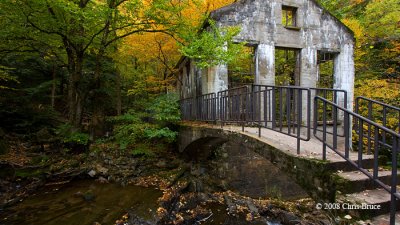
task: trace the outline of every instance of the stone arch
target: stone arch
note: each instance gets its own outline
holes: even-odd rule
[[[207,160],[212,154],[214,150],[222,145],[228,141],[229,140],[224,138],[218,137],[214,137],[211,136],[207,137],[202,137],[189,143],[182,151],[186,158],[195,161],[200,161]]]

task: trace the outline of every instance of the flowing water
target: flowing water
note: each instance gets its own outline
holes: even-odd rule
[[[123,187],[116,184],[103,184],[95,182],[92,180],[79,180],[60,186],[49,186],[41,190],[19,203],[7,209],[3,212],[0,211],[0,225],[20,225],[24,224],[31,225],[92,225],[98,223],[104,225],[114,225],[116,220],[121,219],[124,214],[128,212],[133,212],[138,218],[156,225],[156,211],[158,207],[158,199],[162,196],[162,192],[154,188],[149,188],[134,186],[127,186]],[[209,225],[244,225],[248,224],[259,225],[264,224],[275,225],[280,223],[260,222],[254,222],[250,223],[245,219],[245,215],[231,216],[227,215],[225,205],[214,203],[206,205],[212,212],[212,216],[202,224]]]
[[[153,188],[148,188],[133,186],[129,186],[123,187],[116,184],[102,184],[89,180],[75,181],[61,187],[54,186],[45,188],[34,195],[7,210],[1,214],[0,225],[20,225],[24,224],[35,225],[91,225],[97,222],[101,224],[115,224],[115,221],[120,218],[129,210],[133,211],[139,217],[148,221],[155,221],[155,213],[158,206],[157,199],[162,196],[162,192]]]

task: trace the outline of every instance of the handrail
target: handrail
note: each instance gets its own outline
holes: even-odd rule
[[[329,88],[311,88],[310,87],[311,91],[315,91],[315,96],[319,96],[331,101],[337,104],[339,104],[340,97],[342,97],[343,103],[342,107],[347,108],[348,106],[348,95],[347,91],[339,89]],[[345,137],[347,131],[342,132],[344,133],[338,133],[337,135],[341,137]],[[329,112],[332,118],[331,117],[330,121],[334,121],[333,115],[332,108]],[[321,118],[317,118],[317,120],[323,119]],[[327,131],[328,133],[332,134],[331,132]],[[319,131],[323,131],[320,128]]]
[[[270,129],[283,134],[288,135],[297,139],[297,153],[300,154],[300,140],[309,141],[311,137],[311,93],[309,88],[294,86],[283,86],[261,85],[257,85],[253,84],[251,87],[251,101],[253,120],[251,121],[259,127],[259,136],[261,136],[261,128]],[[302,134],[302,128],[306,129],[305,135]]]
[[[400,111],[400,108],[390,105],[387,104],[379,101],[368,98],[362,96],[358,96],[356,99],[356,101],[357,103],[360,99],[368,101],[373,103],[378,104],[382,106],[384,106],[388,108],[393,109],[397,111]]]
[[[360,105],[361,100],[363,100],[367,102],[368,106],[368,118],[372,120],[373,115],[373,110],[372,105],[375,104],[376,104],[383,107],[382,110],[382,120],[383,126],[387,127],[387,123],[388,109],[393,110],[394,110],[394,113],[398,113],[398,116],[397,114],[399,120],[398,125],[398,131],[400,134],[400,108],[375,100],[361,96],[358,96],[355,101],[355,112],[358,113],[360,112],[361,103]]]
[[[400,198],[396,188],[397,182],[397,155],[400,151],[400,134],[368,118],[347,109],[347,92],[343,90],[309,88],[285,86],[252,85],[234,88],[218,92],[181,100],[182,119],[192,120],[220,122],[222,127],[226,123],[235,123],[241,125],[243,132],[245,125],[257,126],[261,137],[261,128],[271,129],[278,132],[297,138],[297,153],[300,154],[300,140],[306,141],[310,140],[311,116],[312,111],[314,119],[313,132],[315,137],[323,143],[323,160],[327,159],[327,148],[329,148],[352,165],[391,195],[391,210],[390,223],[395,224],[396,201]],[[392,155],[392,176],[391,185],[387,185],[378,179],[379,167],[378,155],[381,146],[390,147]],[[352,119],[357,122],[358,142],[358,158],[357,163],[349,158]],[[363,157],[364,139],[368,140],[367,146],[369,153],[374,148],[374,164],[372,173],[362,167]],[[313,102],[314,107],[311,111],[311,90],[325,92],[324,97],[328,96],[327,92],[333,92],[333,100],[331,101],[321,96],[316,95]],[[338,131],[339,125],[343,125],[345,141],[344,153],[340,151],[338,144]],[[318,108],[322,106],[322,130],[318,126],[319,113]],[[392,145],[379,139],[380,134],[388,135]],[[300,135],[302,126],[308,130],[305,138]],[[343,107],[339,103],[339,92],[343,93]],[[327,130],[328,121],[332,124],[331,131]],[[362,100],[367,98],[359,97],[356,102]],[[328,135],[333,135],[332,140],[328,140]],[[332,117],[327,116],[328,109]],[[364,134],[366,128],[368,136]],[[322,138],[318,136],[322,133]]]
[[[215,122],[217,119],[217,107],[216,109],[217,102],[217,98],[215,93],[208,93],[210,94],[205,94],[197,97],[196,100],[196,108],[197,106],[196,113],[196,119],[200,121]]]
[[[194,118],[193,111],[193,103],[194,99],[191,97],[183,99],[181,99],[180,102],[181,115],[182,119],[187,120],[192,120]]]
[[[400,135],[393,131],[369,119],[342,107],[319,96],[314,97],[314,117],[318,117],[318,101],[323,102],[323,115],[325,115],[328,104],[332,107],[335,114],[341,111],[346,115],[345,125],[345,129],[349,129],[350,125],[350,117],[357,119],[360,123],[358,129],[360,134],[363,134],[363,124],[365,123],[369,129],[373,128],[374,136],[374,161],[373,172],[372,174],[367,170],[362,167],[363,151],[363,141],[364,135],[359,135],[358,140],[358,159],[357,163],[353,161],[349,158],[349,146],[346,145],[344,154],[340,152],[337,146],[337,141],[334,134],[333,139],[334,138],[332,145],[328,143],[327,135],[326,116],[324,116],[323,125],[323,135],[322,139],[317,136],[316,127],[316,122],[314,125],[314,136],[323,143],[323,160],[326,160],[326,152],[328,147],[372,180],[378,185],[388,192],[391,196],[390,219],[390,224],[395,224],[396,202],[400,197],[400,193],[397,192],[397,156],[400,151]],[[381,144],[379,140],[379,131],[383,131],[390,135],[394,139],[391,147],[392,159],[392,163],[391,182],[390,187],[378,179],[379,167],[379,148]],[[337,122],[335,119],[334,124],[334,133],[337,128]],[[346,142],[348,142],[348,136],[346,136]]]
[[[367,109],[366,113],[367,115],[364,114],[367,118],[371,120],[376,122],[376,120],[382,120],[382,126],[389,128],[387,122],[390,117],[398,118],[397,129],[395,126],[394,130],[400,134],[400,108],[378,101],[368,98],[362,96],[356,97],[355,106],[355,111],[357,114],[361,114],[361,106],[362,101],[365,101],[367,105]],[[388,139],[386,132],[383,132],[379,141],[386,147],[390,148],[392,143],[389,137]],[[373,138],[371,135],[370,127],[367,127],[368,131],[366,137],[368,141],[368,145],[370,146]],[[381,107],[379,111],[379,115],[375,116],[373,105],[377,105]],[[360,126],[357,119],[355,122],[355,127],[357,128]],[[356,129],[357,133],[361,129]],[[364,135],[364,133],[361,134]]]
[[[297,138],[297,151],[300,155],[300,140],[309,141],[311,137],[311,93],[309,88],[286,86],[281,87],[265,85],[249,85],[247,86],[237,87],[218,92],[181,100],[182,118],[186,120],[194,120],[212,122],[220,122],[222,127],[227,123],[235,123],[241,125],[243,132],[245,125],[256,126],[259,128],[259,136],[261,136],[261,128],[269,129]],[[301,132],[306,128],[305,135]]]
[[[235,123],[240,123],[243,128],[246,121],[247,108],[246,106],[247,100],[248,86],[243,86],[220,91],[217,93],[218,105],[217,107],[219,111],[219,121],[221,121],[221,126],[228,122]]]

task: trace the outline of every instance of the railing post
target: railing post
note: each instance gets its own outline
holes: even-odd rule
[[[393,225],[395,224],[395,219],[397,208],[397,198],[395,195],[397,191],[397,156],[398,150],[399,138],[394,137],[394,139],[392,147],[392,173],[391,180],[392,178],[391,185],[391,198],[390,217],[390,224]]]
[[[272,89],[272,103],[271,101],[272,109],[272,113],[271,117],[272,123],[272,129],[276,129],[276,89],[274,86]]]
[[[345,158],[348,159],[349,157],[350,148],[351,140],[350,136],[351,137],[349,133],[351,132],[350,125],[351,125],[350,121],[350,117],[349,113],[345,112],[344,113],[344,127],[345,145]]]
[[[327,135],[326,129],[327,131],[327,126],[326,115],[327,105],[326,101],[323,101],[323,160],[326,160],[327,159],[326,155],[327,147],[326,141]]]
[[[378,174],[379,160],[379,131],[378,127],[375,127],[374,132],[374,163],[373,174],[373,178],[376,179],[378,178]]]
[[[358,152],[358,167],[362,168],[362,160],[363,144],[363,121],[361,120],[359,120],[359,135]]]
[[[300,154],[300,135],[301,131],[302,115],[302,90],[300,89],[298,89],[297,98],[297,109],[298,113],[297,118],[297,154]]]

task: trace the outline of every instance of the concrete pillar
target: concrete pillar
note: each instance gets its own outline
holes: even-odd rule
[[[209,93],[208,88],[207,79],[208,81],[208,70],[206,69],[202,69],[201,72],[201,78],[202,86],[201,84],[202,88],[202,94],[206,94]]]
[[[317,76],[318,72],[317,57],[317,49],[313,47],[309,47],[302,49],[300,55],[301,59],[300,78],[300,83],[299,83],[301,87],[311,88],[315,88],[317,85]],[[311,91],[311,96],[310,111],[308,111],[307,96],[306,94],[303,94],[302,101],[303,101],[302,108],[302,113],[303,123],[307,122],[307,114],[310,113],[310,122],[312,126],[314,114],[312,114],[313,110],[313,104],[315,93]]]
[[[267,85],[274,85],[275,83],[275,46],[272,44],[259,44],[257,50],[257,60],[258,64],[256,74],[256,84]]]
[[[256,64],[257,62],[256,69],[256,73],[255,84],[264,85],[275,85],[275,46],[272,44],[268,44],[262,43],[258,45],[256,53]],[[272,95],[268,101],[265,98],[264,93],[259,93],[255,96],[254,102],[258,102],[258,106],[254,114],[255,118],[263,120],[264,118],[264,109],[267,108],[267,111],[272,109]],[[265,108],[264,103],[265,102],[270,102]],[[259,90],[253,90],[256,91],[261,91]]]
[[[206,87],[207,85],[207,92],[210,93],[215,93],[228,89],[228,70],[226,65],[218,65],[208,69],[207,76],[208,77]]]
[[[301,61],[300,86],[302,87],[315,88],[317,85],[317,75],[318,71],[317,58],[317,48],[308,47],[301,50]]]
[[[354,86],[355,71],[354,58],[354,53],[353,44],[347,44],[342,46],[340,52],[334,61],[334,88],[346,90],[348,94],[347,105],[348,109],[353,110]],[[339,104],[343,106],[343,99],[341,102],[339,98]]]
[[[345,90],[347,91],[348,98],[347,99],[347,108],[353,112],[354,87],[355,72],[354,57],[354,48],[353,44],[347,44],[342,46],[339,55],[335,58],[334,63],[334,77],[335,81],[334,84],[334,88]],[[349,129],[348,134],[350,135],[349,142],[350,149],[352,145],[351,143],[352,137],[352,121],[350,118],[349,125]],[[339,105],[343,105],[343,99],[338,98]],[[343,113],[339,113],[339,119],[344,119]]]

